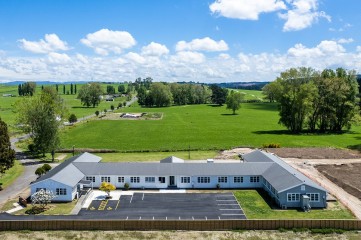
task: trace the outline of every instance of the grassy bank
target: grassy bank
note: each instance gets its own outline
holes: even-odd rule
[[[5,174],[0,178],[0,182],[3,183],[2,187],[5,188],[13,183],[24,171],[24,166],[19,163],[20,162],[15,160],[14,166],[5,172]]]

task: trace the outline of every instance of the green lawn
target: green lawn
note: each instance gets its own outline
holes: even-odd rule
[[[14,166],[5,172],[5,174],[0,178],[0,182],[3,183],[2,187],[5,188],[15,181],[24,171],[24,166],[19,163],[20,162],[15,160]],[[1,195],[1,191],[0,193]]]
[[[66,215],[70,214],[72,210],[75,206],[77,202],[76,200],[71,201],[73,202],[55,203],[50,203],[46,208],[47,210],[39,214],[40,215]],[[26,214],[26,211],[32,209],[32,205],[30,203],[27,207],[14,213],[16,215],[22,215]]]
[[[102,157],[102,162],[135,162],[140,161],[138,162],[151,161],[159,161],[170,156],[178,157],[185,160],[189,160],[189,153],[186,151],[180,151],[176,152],[151,152],[129,153],[96,153],[97,156]],[[217,155],[217,151],[190,151],[190,160],[199,160],[213,158]]]
[[[265,193],[260,194],[257,190],[239,190],[233,192],[237,200],[240,204],[248,219],[355,219],[351,212],[339,203],[340,202],[330,203],[327,209],[313,209],[309,212],[304,212],[297,209],[282,210],[277,208],[278,209],[272,209],[270,205],[265,201],[270,201]],[[264,201],[266,200],[261,196],[263,196],[268,200]]]
[[[59,84],[59,95],[63,98],[68,109],[69,115],[73,113],[78,118],[94,114],[96,110],[102,111],[105,109],[109,110],[111,105],[114,105],[114,107],[117,107],[119,103],[123,103],[126,99],[125,97],[120,97],[116,98],[114,102],[107,102],[103,99],[100,104],[94,108],[92,107],[84,107],[81,103],[76,94],[71,95],[63,94],[63,84]],[[15,123],[15,116],[14,109],[13,105],[22,98],[17,96],[17,86],[11,86],[0,84],[0,118],[8,124],[11,133],[15,131],[14,125]],[[35,94],[41,93],[41,85],[37,85]],[[3,97],[3,94],[12,94],[18,97]],[[106,86],[110,84],[102,84],[101,85],[105,93],[106,91]],[[66,84],[66,91],[70,90],[70,84]],[[82,84],[77,84],[77,91],[81,88]],[[111,84],[111,85],[115,87],[117,93],[117,86],[120,84]],[[46,86],[52,86],[55,90],[55,85],[43,85]],[[67,119],[63,120],[67,122]]]
[[[262,91],[254,90],[248,90],[238,89],[234,89],[232,90],[237,91],[245,94],[244,99],[247,100],[259,100],[264,101],[264,94],[263,96]]]
[[[230,110],[226,110],[226,106],[196,105],[176,106],[164,108],[143,108],[136,106],[125,109],[129,112],[163,112],[163,120],[123,120],[119,121],[109,120],[93,121],[66,129],[62,135],[63,147],[70,148],[73,144],[78,148],[85,147],[97,149],[103,148],[108,149],[115,149],[121,151],[173,151],[188,150],[189,146],[194,150],[214,150],[227,149],[239,146],[261,147],[264,143],[280,143],[282,147],[336,147],[341,148],[358,147],[360,143],[361,131],[361,126],[354,126],[350,132],[343,134],[326,134],[320,135],[308,134],[294,135],[286,131],[284,127],[278,124],[279,117],[276,104],[264,103],[244,103],[236,115],[232,115]]]

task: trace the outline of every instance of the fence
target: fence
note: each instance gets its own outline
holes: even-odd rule
[[[361,230],[361,220],[207,220],[209,221],[201,220],[190,221],[180,220],[169,220],[167,221],[151,220],[75,220],[5,220],[0,222],[0,231],[13,230],[198,230],[202,231],[209,230],[274,230],[282,228],[288,229],[297,228],[307,228],[311,229],[320,228],[329,228],[349,230]]]

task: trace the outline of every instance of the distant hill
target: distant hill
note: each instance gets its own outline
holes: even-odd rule
[[[263,87],[264,86],[270,82],[231,82],[229,83],[221,83],[217,84],[218,86],[226,88],[240,89],[251,90],[261,90]]]

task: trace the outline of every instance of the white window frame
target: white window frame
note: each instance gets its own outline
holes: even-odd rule
[[[243,183],[243,176],[234,176],[233,178],[233,182],[236,183]]]
[[[134,176],[130,177],[130,182],[133,183],[140,183],[140,177],[139,177]]]
[[[320,194],[318,193],[306,193],[307,196],[309,196],[310,202],[319,202],[320,200]]]
[[[306,190],[306,186],[305,185],[301,185],[301,191],[305,191]]]
[[[260,182],[260,177],[258,176],[250,176],[250,182],[252,183],[256,183]]]
[[[166,178],[164,177],[158,177],[158,181],[161,183],[165,183],[166,182]]]
[[[184,176],[186,177],[181,177],[181,183],[190,183],[190,177],[188,177]]]
[[[219,176],[218,179],[218,183],[227,183],[228,181],[228,177],[224,176]]]
[[[202,184],[206,184],[210,183],[210,177],[204,176],[200,177],[197,177],[197,182]]]
[[[101,182],[105,182],[110,183],[111,181],[111,180],[110,176],[101,176]]]
[[[86,180],[89,181],[93,182],[94,184],[95,180],[95,176],[86,176]]]
[[[299,202],[300,200],[300,194],[298,193],[287,193],[287,202]]]
[[[145,177],[145,182],[148,183],[155,183],[155,177]]]
[[[118,176],[117,180],[118,178],[118,183],[124,183],[125,181],[125,177],[123,176]]]
[[[67,189],[65,188],[56,188],[56,195],[58,196],[63,195],[61,196],[67,195]]]

